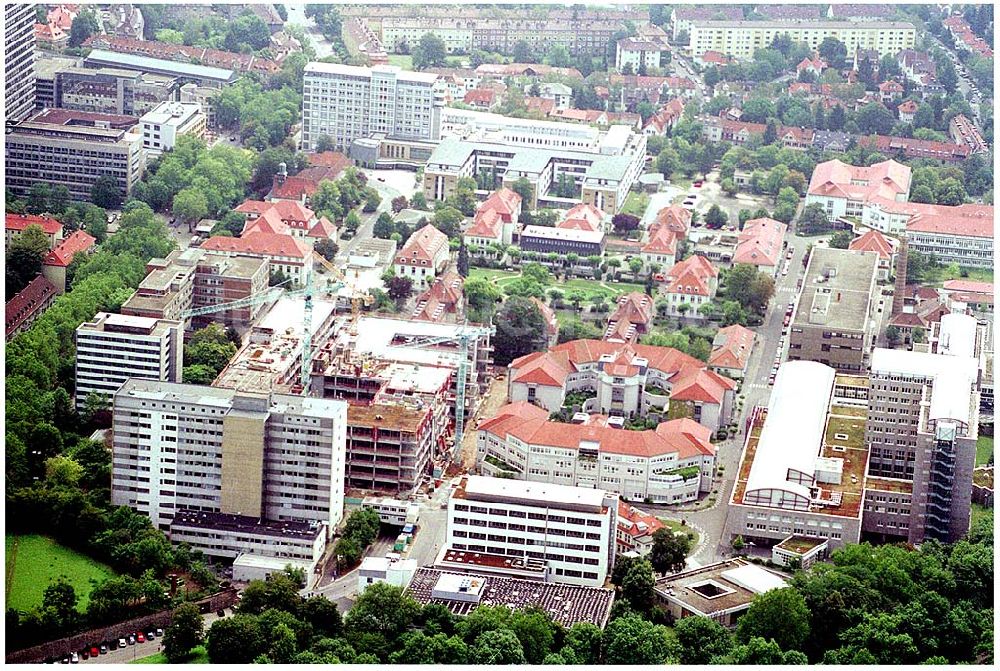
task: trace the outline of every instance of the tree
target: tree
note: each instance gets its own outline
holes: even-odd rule
[[[448,206],[442,206],[437,209],[434,215],[433,221],[434,227],[450,238],[456,237],[460,231],[460,224],[463,219],[463,213],[454,207]]]
[[[497,629],[484,632],[478,636],[470,651],[470,661],[475,664],[525,664],[526,660],[522,644],[514,633],[508,629]]]
[[[673,626],[680,648],[680,663],[685,665],[702,664],[708,664],[715,656],[725,656],[733,646],[732,635],[715,620],[702,616],[689,616],[681,619]]]
[[[334,241],[327,238],[325,238],[318,241],[314,244],[314,251],[318,253],[328,261],[333,262],[339,251],[339,246]]]
[[[636,230],[639,226],[641,219],[637,216],[626,213],[618,213],[612,219],[612,224],[616,232],[625,233]]]
[[[172,213],[177,217],[181,219],[188,224],[189,228],[194,223],[207,216],[209,210],[206,198],[200,190],[190,187],[178,192],[174,198],[172,208]]]
[[[853,239],[853,235],[851,231],[845,230],[840,230],[833,234],[830,239],[829,244],[830,248],[843,249],[847,249]]]
[[[420,605],[411,597],[405,594],[402,588],[382,583],[377,583],[370,586],[364,591],[344,618],[344,627],[349,632],[369,632],[382,635],[390,642],[394,641],[413,624],[420,612]]]
[[[829,115],[827,124],[830,130],[838,131],[843,129],[846,123],[846,112],[844,107],[838,104],[832,108]]]
[[[843,42],[833,37],[828,37],[823,40],[818,49],[819,54],[831,68],[839,70],[844,68],[847,55],[847,49]]]
[[[822,205],[818,203],[812,203],[804,207],[798,218],[797,225],[798,232],[805,235],[810,235],[831,230],[832,226]]]
[[[636,615],[629,615],[612,620],[605,629],[603,637],[604,651],[604,663],[618,665],[648,665],[677,663],[679,656],[679,646],[663,625],[655,625]]]
[[[493,341],[494,347],[494,360],[497,365],[505,366],[515,359],[545,346],[545,324],[544,319],[537,305],[527,298],[513,297],[507,300],[498,314],[496,324],[497,331]]]
[[[710,663],[715,664],[756,665],[776,665],[807,664],[808,660],[801,652],[793,651],[783,652],[780,646],[773,640],[766,640],[760,637],[753,637],[745,644],[733,646],[727,654],[714,657]]]
[[[362,222],[359,215],[356,210],[351,210],[344,219],[344,228],[353,235],[355,234],[360,227]]]
[[[398,305],[402,305],[413,293],[413,281],[410,277],[393,276],[386,284],[388,294]]]
[[[592,624],[584,622],[579,622],[572,625],[566,632],[564,639],[564,646],[560,654],[565,658],[572,657],[576,664],[596,664],[600,661],[603,633],[600,628]],[[567,651],[571,651],[571,656]]]
[[[123,194],[118,182],[112,175],[103,175],[95,181],[90,191],[91,202],[101,208],[114,210],[120,208],[123,200]]]
[[[90,37],[100,31],[100,25],[94,11],[90,9],[84,9],[72,20],[69,42],[69,47],[79,47]]]
[[[397,214],[408,207],[409,203],[406,197],[402,195],[392,198],[391,205],[392,213]]]
[[[536,607],[529,608],[515,611],[511,614],[508,626],[521,643],[526,662],[530,664],[539,664],[551,652],[561,628],[553,622],[552,618],[547,612]]]
[[[535,62],[535,57],[529,44],[524,40],[518,40],[513,46],[511,55],[515,63],[530,63]]]
[[[464,292],[466,300],[470,310],[478,311],[482,311],[493,306],[501,296],[501,291],[496,285],[481,277],[475,277],[466,281],[464,287]]]
[[[39,225],[32,224],[14,238],[8,246],[6,256],[6,292],[8,297],[12,297],[22,289],[41,272],[42,262],[49,249],[49,239]]]
[[[713,204],[706,213],[704,220],[706,224],[709,228],[720,228],[724,226],[728,223],[728,215],[717,204]]]
[[[414,70],[422,70],[433,67],[444,67],[447,63],[447,51],[443,40],[432,32],[426,32],[421,37],[418,44],[412,50],[412,59]]]
[[[650,562],[654,570],[660,573],[676,572],[683,569],[690,546],[690,540],[686,534],[675,534],[670,528],[664,527],[655,532],[653,536],[653,545],[649,555]]]
[[[755,267],[748,264],[738,264],[726,273],[726,298],[737,303],[745,309],[762,315],[774,291],[774,280],[766,274],[758,272]]]
[[[656,158],[656,170],[665,176],[668,180],[673,173],[679,169],[681,164],[681,158],[677,151],[669,147],[663,149]]]
[[[247,664],[266,651],[267,643],[264,633],[256,617],[244,614],[238,614],[231,617],[216,620],[209,629],[207,644],[208,657],[213,664]]]
[[[774,144],[777,140],[778,124],[776,119],[770,118],[767,122],[762,139],[762,145],[769,145]]]
[[[469,254],[463,239],[460,245],[457,257],[457,268],[458,272],[463,278],[467,278],[469,274]]]
[[[752,637],[760,637],[766,640],[771,639],[783,650],[799,649],[809,635],[809,622],[810,612],[802,595],[793,588],[782,588],[757,595],[746,613],[739,619],[736,634],[740,642],[748,643]]]
[[[654,591],[655,579],[652,566],[648,559],[642,558],[630,563],[621,579],[620,585],[622,596],[632,607],[636,611],[640,613],[648,613],[652,608],[654,600]]]
[[[43,592],[42,608],[43,618],[53,632],[68,633],[76,626],[80,618],[76,606],[78,598],[73,587],[64,576],[60,576],[46,587]]]
[[[382,239],[390,239],[390,238],[395,230],[395,224],[391,215],[387,212],[381,212],[373,226],[373,236]]]
[[[510,188],[519,195],[521,196],[522,200],[525,205],[525,209],[528,209],[528,204],[530,203],[533,191],[530,183],[525,177],[521,177],[512,184]]]
[[[197,606],[192,603],[184,603],[173,613],[170,625],[165,632],[163,640],[164,653],[168,661],[172,663],[181,663],[189,654],[194,647],[202,644],[204,636],[203,626],[203,618]]]
[[[251,581],[244,591],[238,609],[239,614],[259,615],[271,609],[284,610],[290,612],[296,612],[301,600],[299,596],[300,582],[286,573],[272,573],[266,580],[257,580]]]
[[[228,24],[224,41],[225,50],[236,52],[244,52],[248,48],[254,51],[258,51],[267,47],[270,42],[270,32],[267,26],[261,18],[250,13],[240,16]]]
[[[894,346],[901,342],[901,334],[899,328],[893,325],[891,325],[886,328],[885,335],[886,339],[890,345],[890,346]]]

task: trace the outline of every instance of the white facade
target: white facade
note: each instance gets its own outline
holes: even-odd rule
[[[153,155],[172,150],[178,138],[184,135],[204,136],[207,120],[206,115],[202,113],[200,104],[195,102],[177,102],[169,101],[162,103],[140,118],[143,149]]]
[[[994,238],[988,234],[975,233],[967,235],[954,231],[920,231],[911,229],[905,232],[910,250],[933,256],[943,264],[956,263],[961,266],[992,269],[994,264]]]
[[[112,503],[126,505],[150,517],[156,527],[167,530],[177,511],[188,510],[234,515],[278,522],[317,523],[334,530],[343,514],[347,404],[340,401],[276,394],[243,393],[230,389],[131,379],[123,385],[114,398],[112,477]]]
[[[615,68],[620,72],[629,65],[633,73],[638,73],[641,68],[659,68],[661,53],[659,45],[649,41],[637,40],[630,38],[626,38],[618,41],[616,48],[616,55]]]
[[[404,588],[408,586],[418,567],[416,559],[392,559],[380,557],[364,557],[358,572],[358,595],[363,594],[366,589],[373,584],[380,583],[386,583],[393,586]]]
[[[77,354],[75,363],[76,405],[78,411],[83,410],[88,395],[93,392],[104,396],[109,400],[129,377],[170,382],[180,382],[182,373],[184,328],[182,322],[99,312],[92,321],[81,324],[76,330],[76,342]]]
[[[448,505],[448,526],[446,543],[453,549],[506,555],[512,558],[532,558],[548,562],[551,581],[593,587],[602,586],[614,563],[617,508],[617,497],[600,490],[468,475],[453,492]]]
[[[804,43],[812,50],[816,50],[826,37],[835,37],[845,44],[848,54],[853,54],[859,49],[872,49],[878,51],[880,56],[890,55],[894,56],[904,49],[913,48],[916,37],[916,29],[912,24],[897,22],[881,22],[859,23],[809,20],[805,21],[695,21],[690,24],[690,54],[700,54],[710,51],[716,51],[740,60],[751,60],[756,49],[769,47],[775,37],[787,33],[793,41]]]
[[[302,147],[305,151],[313,151],[320,137],[329,136],[338,150],[348,150],[355,139],[367,138],[373,135],[383,135],[389,138],[412,140],[438,140],[440,136],[440,116],[447,90],[435,74],[404,71],[397,67],[381,65],[370,68],[315,62],[307,65],[304,73]]]

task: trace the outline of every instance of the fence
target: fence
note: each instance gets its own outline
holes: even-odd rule
[[[115,640],[136,632],[169,626],[174,608],[121,622],[101,628],[97,628],[28,648],[11,652],[4,657],[7,664],[39,663],[50,657],[60,657],[104,641]],[[212,612],[224,608],[232,607],[236,600],[237,591],[231,588],[206,598],[195,602],[202,613]]]

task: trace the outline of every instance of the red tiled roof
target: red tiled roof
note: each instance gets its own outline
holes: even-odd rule
[[[533,96],[526,96],[524,99],[525,106],[528,111],[536,111],[546,116],[550,115],[553,111],[555,107],[555,100],[550,98],[545,98]]]
[[[944,160],[961,159],[968,157],[971,151],[967,145],[947,142],[879,135],[874,137],[874,146],[876,150],[882,153],[901,151],[907,156],[913,158],[931,158]],[[860,146],[869,147],[872,143],[872,136],[861,136],[857,138]]]
[[[652,322],[654,310],[652,297],[640,292],[629,292],[618,299],[616,311],[609,316],[609,322],[627,322],[638,325],[647,326]]]
[[[281,183],[275,182],[268,196],[272,198],[299,200],[304,196],[308,198],[315,194],[318,189],[318,182],[298,176],[289,176]]]
[[[463,99],[463,103],[477,105],[485,104],[487,105],[492,104],[496,96],[495,90],[489,89],[471,89],[473,90],[467,91]]]
[[[48,11],[46,18],[49,24],[53,25],[65,31],[71,30],[73,20],[78,16],[76,12],[71,10],[65,5],[60,5]]]
[[[781,256],[783,239],[787,229],[787,225],[779,221],[767,217],[747,221],[739,235],[738,242],[733,259],[734,264],[745,263],[760,266],[776,266]]]
[[[851,241],[849,245],[849,250],[875,252],[883,259],[890,259],[893,253],[893,249],[892,245],[886,237],[876,230],[870,230]]]
[[[601,223],[605,217],[605,213],[591,204],[581,203],[568,210],[563,220],[557,224],[556,228],[591,231],[599,231],[601,228]]]
[[[713,348],[708,360],[710,366],[721,368],[730,368],[740,370],[745,369],[750,356],[755,338],[755,333],[749,329],[739,325],[732,325],[718,330],[713,343]]]
[[[530,299],[538,308],[546,324],[545,332],[547,337],[552,337],[557,335],[559,326],[557,318],[555,313],[550,306],[541,300],[535,297],[530,297]]]
[[[969,292],[973,293],[994,294],[994,285],[990,282],[984,282],[961,279],[954,279],[943,282],[943,289],[950,291]]]
[[[480,209],[476,214],[473,225],[464,232],[464,237],[476,237],[497,240],[501,239],[502,233],[502,223],[501,216],[495,209]]]
[[[591,415],[585,423],[571,424],[549,421],[547,412],[523,401],[501,407],[496,416],[480,425],[479,429],[501,437],[513,436],[527,444],[577,450],[582,442],[598,442],[600,452],[644,457],[648,458],[676,453],[679,460],[715,455],[715,447],[709,440],[712,431],[689,419],[673,420],[659,424],[656,430],[634,431],[609,427],[606,418],[600,415]]]
[[[670,205],[660,210],[657,214],[653,226],[657,226],[664,225],[672,231],[676,233],[681,237],[685,237],[690,227],[692,216],[691,212],[679,205]]]
[[[148,40],[138,40],[126,37],[99,34],[90,36],[84,43],[84,47],[101,48],[120,53],[136,54],[179,62],[197,63],[208,66],[230,69],[243,72],[254,71],[268,74],[278,72],[281,68],[275,61],[254,56],[201,47],[188,46]]]
[[[676,255],[676,250],[677,234],[666,225],[660,225],[658,226],[654,224],[649,230],[649,237],[646,243],[641,246],[641,253],[648,254],[659,254]]]
[[[277,234],[286,235],[290,233],[290,227],[283,221],[275,210],[271,209],[266,209],[256,218],[245,221],[241,235],[245,235],[257,231],[273,234]],[[238,209],[235,211],[242,211]]]
[[[21,325],[52,299],[56,293],[56,287],[39,273],[29,284],[6,303],[5,322],[5,332],[8,337]]]
[[[619,499],[618,508],[617,523],[618,529],[634,539],[650,536],[660,529],[665,527],[664,523],[653,515],[637,509],[623,501]]]
[[[351,162],[349,158],[343,153],[334,151],[327,151],[307,154],[307,160],[309,165],[313,167],[328,167],[343,170],[350,166]]]
[[[490,195],[479,208],[480,212],[487,210],[494,210],[499,214],[504,222],[511,223],[514,217],[519,210],[522,200],[521,196],[510,188],[503,187]]]
[[[908,222],[906,228],[907,232],[935,233],[966,237],[992,238],[994,233],[994,209],[993,205],[969,204],[954,206],[947,206],[909,203],[906,205],[919,205],[916,212]]]
[[[255,231],[238,238],[219,236],[210,237],[202,243],[201,250],[240,253],[264,256],[275,256],[305,259],[312,255],[312,250],[310,246],[292,236],[261,231]]]
[[[909,167],[892,160],[888,160],[865,167],[852,166],[836,159],[818,164],[813,172],[808,189],[808,194],[863,200],[877,194],[894,201],[897,195],[908,193],[911,177],[911,171]]]
[[[334,224],[328,220],[325,216],[319,218],[313,227],[308,231],[307,236],[312,237],[330,239],[336,237],[337,230]]]
[[[43,260],[43,265],[66,267],[71,263],[75,254],[89,250],[96,242],[96,238],[81,230],[77,230],[71,234],[45,256]]]
[[[710,64],[726,65],[730,62],[728,57],[719,51],[709,50],[703,53],[700,59],[703,63]]]
[[[68,34],[57,25],[37,23],[34,26],[34,33],[37,40],[45,42],[57,42],[68,38]]]
[[[48,235],[58,235],[62,228],[62,224],[55,219],[47,216],[6,213],[6,230],[23,231],[29,226],[34,225],[41,227],[44,233]]]
[[[442,248],[447,249],[448,245],[448,238],[430,223],[412,234],[401,251],[396,256],[395,263],[405,265],[431,265]]]
[[[710,297],[711,293],[710,279],[718,276],[718,271],[705,257],[698,255],[693,255],[673,266],[666,275],[667,286],[664,291],[669,294],[696,295]]]

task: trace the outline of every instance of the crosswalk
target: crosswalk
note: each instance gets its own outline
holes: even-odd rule
[[[771,388],[767,383],[752,383],[748,385],[744,385],[744,389],[751,390],[760,389],[762,390]]]

